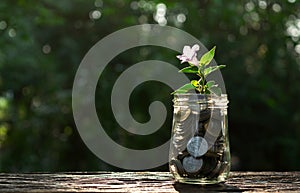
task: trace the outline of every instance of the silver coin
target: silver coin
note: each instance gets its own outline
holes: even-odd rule
[[[204,155],[208,150],[208,144],[206,140],[203,137],[197,136],[190,139],[187,145],[187,150],[192,156],[197,157]]]
[[[180,122],[182,122],[186,120],[190,115],[191,113],[191,109],[189,108],[181,108],[180,114],[181,112],[180,117]]]
[[[185,157],[183,160],[183,167],[186,172],[190,173],[194,173],[198,172],[201,168],[203,164],[203,160],[201,159],[196,159],[190,156],[189,157]]]
[[[201,110],[199,116],[200,114],[199,121],[199,122],[203,122],[204,120],[204,122],[208,120],[211,116],[211,110],[209,109],[203,109],[205,110]]]

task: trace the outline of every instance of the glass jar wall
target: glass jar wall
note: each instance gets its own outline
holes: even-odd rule
[[[172,130],[172,136],[170,145],[169,160],[169,168],[176,181],[184,183],[199,184],[213,184],[223,182],[226,180],[229,174],[230,166],[230,153],[228,136],[227,111],[227,103],[228,105],[227,95],[222,95],[220,96],[191,93],[189,94],[174,94],[174,108]]]

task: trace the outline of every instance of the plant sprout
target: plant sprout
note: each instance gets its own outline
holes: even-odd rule
[[[213,72],[226,66],[224,65],[212,66],[208,66],[213,59],[215,54],[215,50],[216,48],[215,46],[201,57],[199,61],[197,58],[197,51],[199,51],[199,46],[200,45],[196,44],[191,47],[189,46],[184,46],[182,55],[178,55],[177,58],[183,63],[188,62],[189,66],[182,69],[179,72],[195,74],[199,77],[199,80],[192,80],[191,82],[184,85],[172,93],[172,94],[177,93],[185,93],[189,91],[190,90],[194,89],[201,94],[211,94],[211,93],[215,94],[219,96],[221,95],[221,90],[215,82],[216,81],[210,80],[212,81],[206,81],[206,77]]]

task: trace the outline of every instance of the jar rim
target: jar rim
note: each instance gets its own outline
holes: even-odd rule
[[[208,94],[194,93],[175,93],[174,96],[196,96],[211,97],[227,97],[227,94],[221,94],[221,96],[220,96],[213,94]]]
[[[227,96],[227,94],[221,94],[221,96],[220,96],[213,94],[209,94],[191,93],[178,93],[180,94],[175,94],[173,100],[174,105],[183,106],[181,105],[194,104],[198,105],[201,104],[213,104],[222,106],[226,105],[225,106],[229,103]]]

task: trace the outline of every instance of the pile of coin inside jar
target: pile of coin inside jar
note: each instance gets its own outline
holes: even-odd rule
[[[180,142],[182,147],[182,143],[185,143],[184,148],[178,148],[178,155],[170,161],[170,165],[176,168],[177,172],[181,177],[196,178],[213,178],[218,176],[225,170],[228,164],[225,157],[224,159],[224,150],[226,150],[224,133],[222,129],[222,121],[218,120],[218,117],[221,117],[219,109],[212,110],[210,109],[206,109],[201,111],[199,117],[199,110],[197,115],[199,121],[194,131],[186,141],[184,142],[178,140],[174,142],[176,143]],[[176,124],[177,126],[186,127],[191,127],[189,126],[184,126],[185,122],[188,122],[189,117],[195,116],[192,110],[188,109],[188,114],[181,122]],[[180,114],[181,118],[184,116]],[[209,131],[212,130],[213,132]]]

